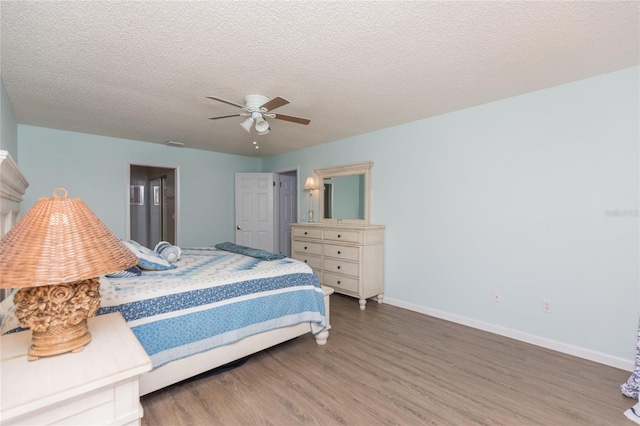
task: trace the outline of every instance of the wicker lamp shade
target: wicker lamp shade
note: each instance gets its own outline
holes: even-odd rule
[[[91,338],[85,319],[94,315],[100,305],[99,276],[131,267],[139,262],[138,257],[129,250],[79,198],[69,200],[66,189],[57,188],[53,193],[53,198],[41,198],[0,242],[0,288],[22,287],[14,296],[15,311],[21,326],[32,330],[32,345],[29,349],[29,360],[62,353],[81,351]]]
[[[79,198],[74,199],[66,198],[67,191],[59,188],[54,191],[52,198],[41,198],[7,234],[2,240],[0,246],[0,288],[28,287],[57,284],[63,282],[72,282],[94,277],[130,267],[138,263],[138,259]]]

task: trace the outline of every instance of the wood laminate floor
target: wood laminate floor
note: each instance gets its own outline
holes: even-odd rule
[[[332,328],[327,346],[318,346],[309,334],[254,355],[241,367],[202,379],[172,386],[143,397],[143,426],[182,425],[291,425],[301,424],[336,425],[633,425],[622,413],[637,402],[620,394],[619,385],[630,377],[628,372],[388,305],[369,302],[365,311],[360,310],[356,299],[334,294],[331,301]]]

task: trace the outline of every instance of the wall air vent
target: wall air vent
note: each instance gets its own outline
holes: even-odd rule
[[[165,144],[168,146],[180,147],[184,147],[185,145],[185,143],[174,141],[167,141]]]

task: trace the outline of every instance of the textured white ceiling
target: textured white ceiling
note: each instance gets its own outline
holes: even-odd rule
[[[40,2],[7,0],[0,2],[1,74],[18,123],[159,143],[171,140],[183,142],[189,147],[245,155],[267,156],[311,146],[636,65],[639,61],[639,1],[446,2],[257,2],[173,2],[141,1]],[[239,126],[240,117],[208,121],[211,116],[235,113],[239,109],[205,98],[210,95],[241,104],[246,94],[284,97],[291,102],[275,112],[311,119],[307,126],[272,119],[269,135],[246,134]],[[261,150],[255,150],[252,141],[258,141]]]

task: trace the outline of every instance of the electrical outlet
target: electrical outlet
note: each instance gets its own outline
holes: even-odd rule
[[[542,308],[543,312],[547,313],[551,313],[552,311],[552,304],[551,300],[545,299],[543,299],[542,306]]]
[[[501,303],[502,301],[502,295],[500,291],[498,290],[494,290],[493,295],[493,302],[496,303]]]

